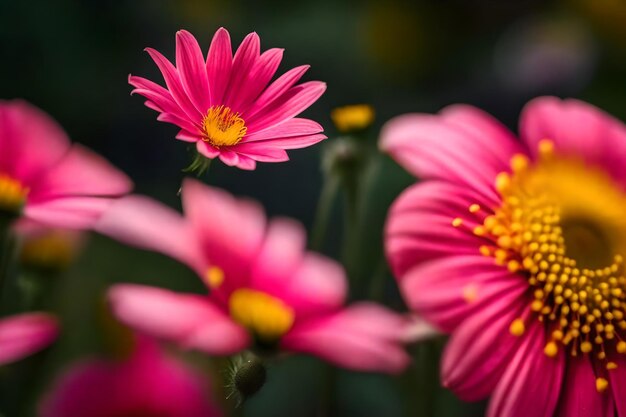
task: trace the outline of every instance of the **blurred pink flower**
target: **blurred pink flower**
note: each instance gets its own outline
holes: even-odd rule
[[[411,187],[393,204],[386,228],[386,251],[409,307],[452,335],[442,360],[442,382],[465,400],[474,401],[491,395],[488,412],[490,417],[605,416],[626,416],[626,279],[623,265],[626,248],[626,127],[619,121],[587,103],[546,97],[529,102],[520,120],[520,142],[501,123],[474,107],[459,105],[446,108],[437,115],[416,114],[401,116],[389,122],[383,130],[380,146],[409,171],[426,180]]]
[[[32,354],[46,347],[56,339],[58,332],[58,327],[56,319],[48,314],[40,313],[28,313],[5,317],[0,320],[0,366],[15,361]]]
[[[196,181],[186,180],[181,191],[186,218],[166,207],[146,198],[132,196],[119,200],[101,221],[97,229],[124,242],[165,253],[191,266],[203,279],[210,291],[208,296],[175,293],[167,290],[137,285],[116,285],[109,291],[114,313],[128,325],[151,335],[177,341],[180,345],[219,355],[231,354],[249,347],[284,350],[312,354],[344,367],[363,370],[399,372],[407,365],[409,358],[402,348],[402,343],[414,335],[412,321],[375,304],[364,302],[343,309],[346,296],[346,278],[340,265],[332,260],[317,254],[305,251],[305,232],[300,224],[287,219],[275,219],[268,223],[261,207],[251,201],[235,198],[226,192],[205,186]]]
[[[134,88],[133,92],[147,97],[146,106],[160,113],[158,120],[174,124],[182,128],[176,138],[182,141],[195,143],[198,153],[211,160],[218,157],[226,164],[248,170],[254,170],[257,162],[279,162],[289,160],[285,150],[305,147],[325,139],[322,126],[312,120],[295,117],[317,100],[327,88],[324,82],[313,81],[295,85],[310,66],[296,67],[269,84],[282,59],[283,49],[272,49],[260,54],[260,39],[256,33],[248,34],[233,57],[230,36],[226,29],[220,28],[214,36],[206,60],[196,39],[189,32],[182,30],[176,33],[176,67],[160,53],[150,48],[146,49],[159,68],[163,75],[167,89],[144,78],[130,75],[129,82]]]
[[[130,191],[132,185],[127,177],[99,156],[79,145],[72,145],[61,127],[45,113],[24,101],[0,101],[0,212],[22,213],[24,219],[36,221],[50,226],[78,228],[88,228],[109,205],[112,197],[117,197]]]
[[[222,415],[215,404],[211,403],[208,380],[195,373],[180,362],[165,355],[154,342],[146,339],[140,339],[132,355],[124,361],[98,360],[84,361],[73,366],[59,378],[40,406],[39,415],[43,417],[125,417],[131,416],[154,417],[212,417]]]

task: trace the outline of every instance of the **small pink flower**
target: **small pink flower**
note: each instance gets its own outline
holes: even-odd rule
[[[189,369],[182,363],[165,355],[154,342],[141,338],[130,358],[123,361],[97,360],[84,361],[73,366],[59,378],[40,406],[40,417],[127,417],[131,416],[160,417],[213,417],[222,415],[217,407],[210,402],[209,385],[207,380]]]
[[[46,347],[56,339],[58,332],[58,327],[56,319],[48,314],[40,313],[28,313],[7,317],[0,319],[0,366],[15,361],[32,354]]]
[[[24,220],[32,220],[54,227],[87,228],[99,217],[112,201],[111,197],[116,197],[128,193],[131,188],[130,180],[101,157],[79,145],[72,145],[61,127],[42,111],[23,101],[0,101],[0,213],[22,214]]]
[[[205,186],[196,181],[186,180],[182,189],[185,219],[172,210],[146,198],[131,196],[118,201],[101,221],[97,229],[132,245],[163,252],[191,266],[201,277],[210,291],[210,295],[178,294],[167,290],[137,285],[117,285],[109,291],[114,313],[128,325],[151,335],[176,341],[184,347],[199,349],[211,354],[227,355],[252,347],[267,349],[279,348],[288,351],[312,354],[344,367],[363,370],[399,372],[407,365],[409,358],[401,346],[413,328],[409,320],[373,303],[362,302],[344,309],[347,280],[340,265],[320,255],[305,251],[305,232],[300,224],[287,219],[275,219],[268,223],[260,206],[248,200],[238,199],[223,191]]]
[[[270,83],[282,59],[283,49],[272,49],[260,54],[260,37],[255,33],[248,34],[233,57],[229,32],[221,27],[214,36],[206,60],[197,41],[189,32],[182,30],[176,33],[176,67],[160,53],[150,48],[146,49],[161,71],[167,88],[141,77],[129,76],[129,82],[134,88],[133,92],[147,97],[146,106],[160,113],[158,120],[174,124],[182,128],[176,138],[182,141],[195,143],[198,153],[209,159],[219,158],[226,164],[248,170],[254,170],[257,162],[281,162],[289,159],[285,150],[306,147],[325,139],[322,126],[312,120],[295,117],[317,100],[326,89],[325,83],[317,81],[296,84],[307,70],[308,66],[295,67]]]
[[[474,107],[459,105],[446,108],[437,115],[416,114],[401,116],[389,122],[383,130],[380,146],[410,172],[426,180],[406,190],[391,208],[386,230],[387,256],[410,308],[452,335],[442,360],[442,382],[465,400],[476,401],[491,395],[488,412],[489,417],[626,416],[626,231],[626,125],[600,110],[580,101],[544,97],[531,101],[521,114],[520,141],[496,120]]]

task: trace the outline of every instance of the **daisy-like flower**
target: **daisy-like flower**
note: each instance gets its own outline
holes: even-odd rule
[[[126,243],[163,252],[191,266],[200,276],[210,291],[207,295],[183,294],[152,287],[126,284],[114,285],[109,294],[114,313],[123,322],[136,329],[160,338],[174,340],[184,347],[199,349],[210,354],[226,355],[252,347],[269,353],[280,350],[312,354],[346,368],[376,371],[399,372],[407,365],[409,358],[401,346],[415,327],[412,321],[375,304],[365,302],[344,308],[347,282],[342,267],[335,261],[305,250],[306,233],[300,224],[286,219],[276,219],[268,223],[261,208],[254,202],[237,199],[223,191],[205,186],[195,180],[185,180],[182,190],[185,219],[174,211],[146,198],[131,196],[118,201],[101,221],[97,229]]]
[[[473,401],[491,395],[488,411],[490,417],[607,416],[626,416],[626,279],[623,260],[626,253],[626,126],[588,103],[547,97],[529,102],[520,119],[520,142],[506,128],[484,112],[468,106],[452,106],[435,115],[418,114],[401,116],[388,123],[382,134],[381,147],[412,173],[426,180],[410,188],[396,201],[389,216],[386,232],[386,251],[406,300],[414,310],[452,335],[442,361],[442,382],[463,399]]]
[[[128,193],[133,185],[128,178],[102,158],[80,145],[72,145],[61,127],[45,113],[24,101],[0,101],[0,219],[7,215],[12,218],[20,217],[24,219],[55,227],[84,228],[91,226],[108,206],[113,198]]]
[[[223,415],[211,400],[208,380],[190,369],[183,363],[164,354],[154,341],[141,337],[130,357],[122,361],[94,359],[75,364],[56,381],[39,408],[41,417],[128,417],[132,416],[151,417],[214,417]]]
[[[25,313],[0,319],[0,366],[23,358],[43,349],[52,343],[56,339],[58,332],[58,325],[55,318],[45,313]]]
[[[283,49],[270,49],[260,54],[260,37],[255,33],[248,34],[233,56],[230,37],[226,29],[220,28],[216,33],[210,46],[206,60],[196,39],[189,32],[182,30],[176,33],[176,67],[155,49],[146,49],[161,71],[167,88],[141,77],[129,76],[129,82],[134,88],[133,93],[141,94],[147,99],[146,106],[160,113],[158,120],[174,124],[182,128],[176,138],[182,141],[195,143],[198,154],[209,159],[219,158],[226,164],[248,170],[254,170],[257,162],[279,162],[289,160],[285,150],[305,147],[325,139],[322,126],[312,120],[295,117],[317,100],[327,88],[324,82],[314,81],[296,84],[310,66],[299,66],[285,73],[270,84],[282,59]]]

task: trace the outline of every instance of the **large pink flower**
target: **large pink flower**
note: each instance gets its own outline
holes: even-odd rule
[[[444,384],[466,400],[478,400],[491,394],[488,415],[492,417],[603,416],[626,416],[626,282],[623,259],[626,254],[626,126],[586,102],[545,97],[534,100],[524,109],[520,124],[521,141],[490,116],[470,106],[452,106],[435,115],[418,114],[401,116],[386,124],[380,145],[410,172],[426,180],[410,188],[393,204],[386,230],[386,247],[389,260],[407,301],[413,309],[452,335],[443,357],[442,376]]]
[[[260,54],[260,37],[255,33],[248,34],[233,57],[229,32],[221,27],[214,36],[206,60],[197,41],[189,32],[182,30],[176,34],[176,67],[155,49],[146,49],[159,68],[163,75],[167,89],[144,78],[130,75],[129,82],[134,88],[133,92],[147,97],[146,106],[160,112],[158,120],[174,124],[182,128],[176,138],[182,141],[195,143],[198,153],[209,159],[219,157],[225,164],[249,170],[255,169],[256,162],[279,162],[289,160],[285,150],[305,147],[325,139],[322,127],[314,121],[295,117],[317,100],[326,89],[325,83],[317,81],[296,84],[307,70],[308,66],[295,67],[270,83],[282,59],[283,49],[272,49]]]
[[[91,360],[79,363],[73,366],[59,378],[40,406],[40,417],[128,417],[132,416],[153,417],[214,417],[222,414],[211,401],[208,381],[177,360],[166,356],[155,343],[147,339],[140,339],[132,355],[124,361]]]
[[[261,208],[253,202],[237,199],[223,191],[205,186],[196,181],[188,180],[183,184],[182,195],[186,218],[164,206],[145,198],[131,196],[118,201],[101,221],[97,229],[130,244],[163,252],[191,266],[201,277],[210,291],[209,295],[180,294],[162,289],[137,285],[117,285],[110,290],[110,298],[115,314],[125,323],[148,334],[177,341],[180,345],[218,355],[231,354],[250,347],[272,350],[278,348],[289,351],[313,354],[344,367],[356,369],[397,372],[405,367],[409,359],[400,345],[413,329],[412,322],[373,303],[361,303],[345,308],[346,278],[339,264],[320,255],[305,251],[305,232],[299,223],[285,219],[276,219],[268,223]]]
[[[33,220],[50,226],[78,228],[85,228],[90,226],[108,206],[114,197],[128,193],[131,188],[130,180],[101,157],[81,146],[71,144],[65,133],[58,124],[42,111],[23,101],[0,101],[0,212],[21,213],[24,219]]]
[[[12,362],[34,353],[46,347],[56,339],[58,332],[58,326],[55,318],[45,313],[26,313],[0,319],[0,365]]]

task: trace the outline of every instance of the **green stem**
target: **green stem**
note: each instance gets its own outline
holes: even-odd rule
[[[325,179],[318,203],[313,227],[311,237],[311,248],[316,251],[320,251],[323,247],[328,227],[328,224],[339,186],[339,178],[335,175],[327,175]]]
[[[2,237],[1,235],[2,243],[0,257],[0,306],[3,298],[4,292],[10,283],[13,272],[13,263],[15,248],[15,238],[9,226],[7,226],[2,232]]]

